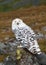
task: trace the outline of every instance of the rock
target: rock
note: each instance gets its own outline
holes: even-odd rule
[[[45,35],[43,33],[35,31],[36,35],[36,39],[40,39],[38,40],[42,39],[40,40],[45,39]]]
[[[7,56],[5,60],[4,58],[4,61],[2,65],[39,65],[39,64],[36,57],[33,56],[29,51],[22,48],[21,49],[21,57],[18,61],[16,58],[17,57],[16,52],[17,48],[14,48],[14,42],[12,46],[12,42],[11,44],[10,42],[11,46],[10,45],[8,49],[10,49],[8,51],[10,52],[6,52],[11,54]],[[11,47],[13,50],[14,51],[11,51]],[[7,47],[6,46],[6,48],[7,48]],[[6,49],[5,48],[5,50],[6,50]]]
[[[12,58],[13,57],[8,56],[4,61],[4,65],[17,65],[15,60],[14,62]]]
[[[4,43],[0,42],[0,49],[1,49],[5,47]]]
[[[22,57],[18,63],[20,65],[39,65],[38,60],[37,62],[37,58],[27,51],[24,51]]]
[[[37,34],[37,38],[43,38],[44,36],[42,33],[38,32]]]
[[[45,26],[41,28],[43,29],[41,30],[46,31],[46,26]]]
[[[3,65],[3,63],[0,63],[0,65]]]

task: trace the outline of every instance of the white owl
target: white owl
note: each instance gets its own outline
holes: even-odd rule
[[[34,54],[39,53],[37,54],[41,53],[41,51],[37,42],[37,40],[36,40],[34,31],[27,25],[23,22],[24,21],[18,18],[17,18],[13,20],[12,23],[12,30],[15,35],[16,39],[22,44],[22,46],[26,47],[30,52]]]

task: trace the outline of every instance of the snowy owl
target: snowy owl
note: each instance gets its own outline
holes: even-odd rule
[[[24,21],[18,18],[17,18],[13,20],[12,23],[12,30],[15,35],[16,39],[20,42],[22,46],[28,49],[31,53],[35,54],[35,55],[37,58],[40,64],[45,65],[46,65],[46,54],[41,52],[41,49],[40,49],[36,38],[34,37],[36,36],[34,32],[31,28],[32,27],[30,27],[23,22]]]
[[[41,52],[39,46],[35,37],[35,34],[33,30],[27,25],[23,22],[24,21],[18,18],[17,18],[13,20],[12,23],[12,31],[14,32],[16,39],[23,45],[21,46],[25,46],[30,52],[35,53],[40,53]]]

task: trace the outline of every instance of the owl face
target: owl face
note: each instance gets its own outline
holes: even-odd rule
[[[12,23],[12,28],[18,30],[16,29],[21,28],[25,26],[25,24],[21,19],[17,18],[13,20]]]
[[[22,25],[23,23],[23,21],[21,19],[17,18],[12,21],[14,21],[16,26],[18,27]]]

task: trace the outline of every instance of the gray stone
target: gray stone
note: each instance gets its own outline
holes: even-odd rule
[[[3,63],[0,63],[0,65],[3,65]]]
[[[0,49],[5,47],[4,43],[0,42]]]
[[[43,29],[41,30],[46,31],[46,26],[45,26],[41,28]]]

